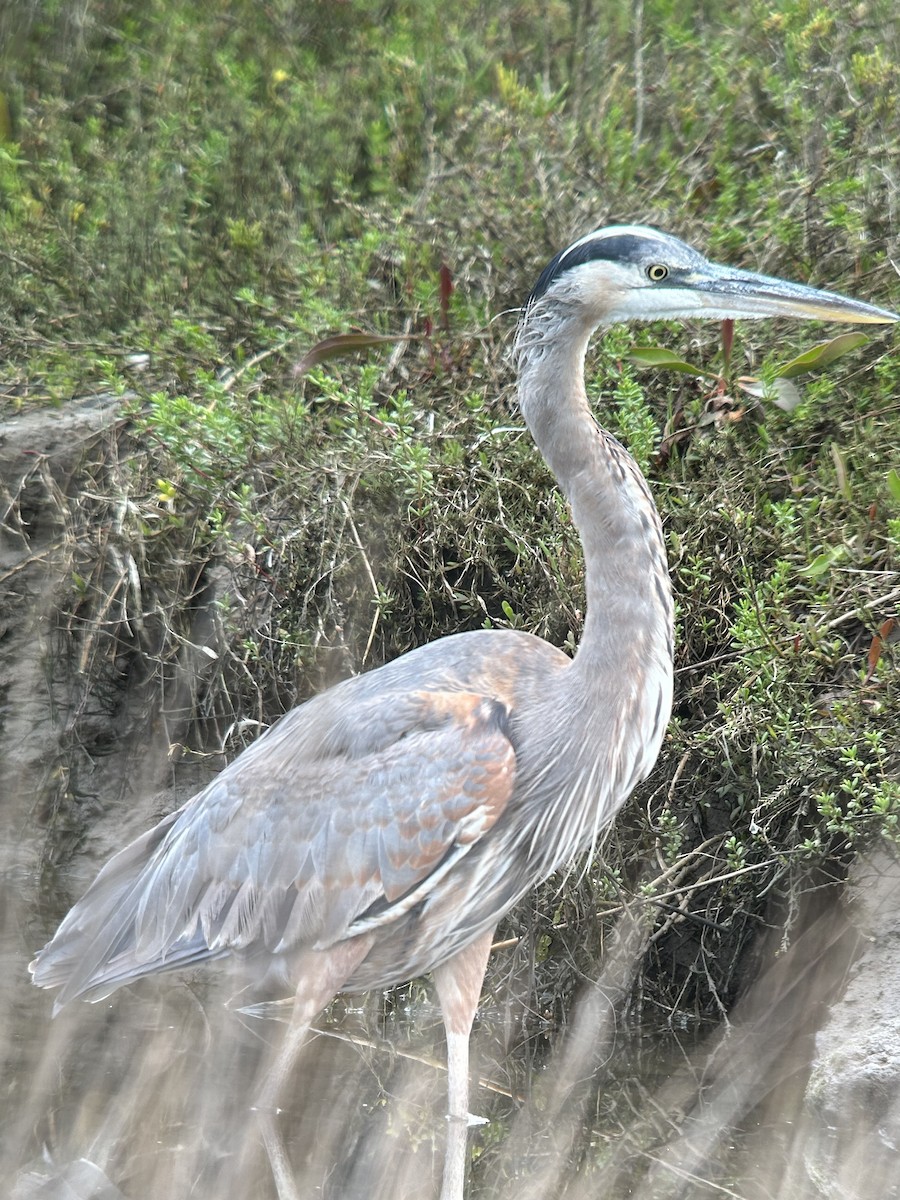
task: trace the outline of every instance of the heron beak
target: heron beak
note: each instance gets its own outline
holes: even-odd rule
[[[690,272],[684,282],[701,297],[704,309],[721,310],[724,316],[738,318],[791,317],[859,323],[884,324],[900,321],[900,314],[834,293],[760,274],[709,264],[708,269]]]

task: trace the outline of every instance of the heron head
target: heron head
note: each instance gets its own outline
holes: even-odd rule
[[[786,317],[866,323],[888,323],[900,320],[898,314],[838,294],[756,273],[714,264],[681,240],[646,226],[620,225],[599,229],[575,241],[552,260],[540,276],[525,308],[559,306],[565,309],[577,309],[591,325],[616,323],[621,321],[696,317],[712,319]]]

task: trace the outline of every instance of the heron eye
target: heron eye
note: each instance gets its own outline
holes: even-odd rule
[[[650,265],[647,269],[647,274],[650,280],[654,282],[658,282],[666,278],[669,272],[667,265],[657,263]]]

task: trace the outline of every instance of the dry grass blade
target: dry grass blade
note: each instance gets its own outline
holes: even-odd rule
[[[293,368],[294,378],[301,378],[313,368],[325,362],[360,351],[383,345],[420,340],[422,335],[410,334],[386,335],[359,333],[345,333],[331,336],[322,340],[308,350]]]

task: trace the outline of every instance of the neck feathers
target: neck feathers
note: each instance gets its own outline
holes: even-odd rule
[[[573,821],[554,831],[535,829],[534,847],[543,836],[551,836],[546,851],[552,859],[572,853],[572,842],[590,843],[656,759],[672,704],[673,603],[661,524],[650,491],[634,459],[617,440],[597,425],[590,411],[584,385],[584,358],[592,327],[579,321],[576,310],[547,309],[538,302],[527,311],[516,341],[520,407],[530,430],[568,500],[584,550],[587,610],[583,636],[571,668],[561,676],[558,695],[549,696],[543,718],[567,733],[556,741],[568,747],[567,761],[558,763],[559,780],[564,779]],[[556,771],[545,763],[543,778],[549,783]]]

